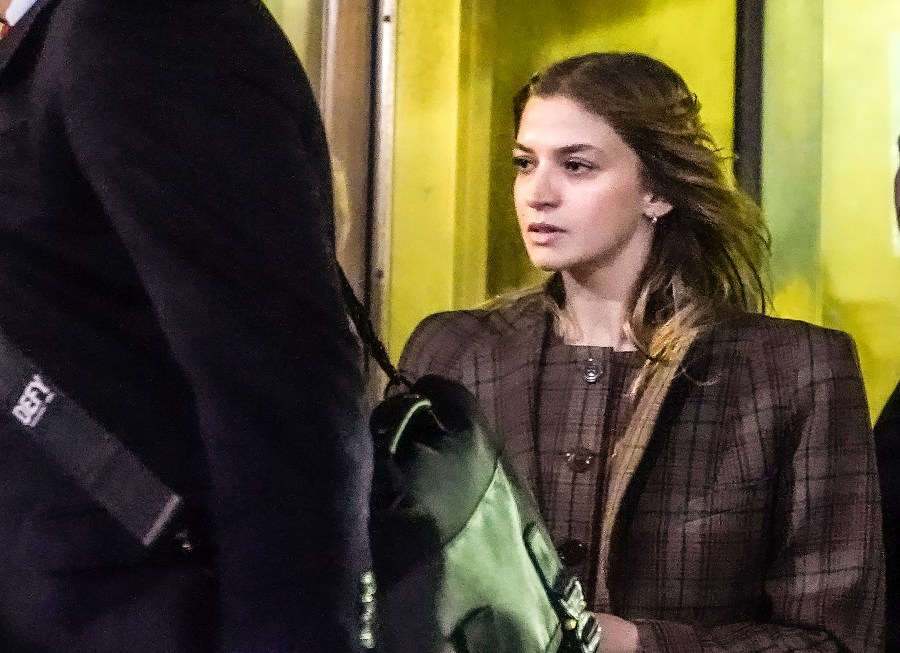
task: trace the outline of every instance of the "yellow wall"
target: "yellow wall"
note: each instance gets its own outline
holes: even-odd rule
[[[898,136],[890,121],[889,32],[900,32],[900,4],[895,0],[868,0],[862,3],[851,0],[829,0],[825,2],[824,39],[822,218],[821,249],[822,253],[823,315],[825,324],[849,331],[856,338],[873,409],[880,409],[900,375],[900,259],[890,240],[893,217],[893,175],[892,156]],[[894,87],[893,93],[900,96],[900,88]]]
[[[772,271],[776,314],[817,323],[822,321],[822,286],[820,282],[820,225],[822,178],[823,5],[821,0],[771,0],[765,6],[766,20],[764,46],[763,115],[762,208],[772,234]]]
[[[397,26],[397,53],[394,150],[393,208],[386,308],[382,324],[389,350],[396,357],[417,316],[445,308],[453,304],[454,272],[453,258],[456,223],[456,177],[459,123],[458,108],[460,99],[459,70],[461,27],[459,1],[436,2],[420,1],[400,2]]]
[[[430,312],[474,305],[489,295],[534,279],[520,243],[511,203],[512,94],[532,73],[559,58],[588,51],[616,49],[642,51],[662,59],[680,71],[704,103],[704,117],[722,147],[731,146],[734,81],[735,1],[729,0],[574,0],[564,3],[549,0],[403,0],[398,6],[394,197],[385,337],[392,355],[397,356],[415,323]]]
[[[892,31],[900,40],[900,4],[894,0],[790,0],[770,0],[767,4],[767,70],[765,115],[763,203],[775,236],[776,310],[781,315],[806,319],[850,332],[857,342],[873,416],[879,411],[900,375],[900,256],[892,240],[894,217],[892,194],[898,124],[891,122],[891,102],[900,103],[900,50],[896,51],[891,65],[889,44]],[[890,65],[895,66],[892,90]]]

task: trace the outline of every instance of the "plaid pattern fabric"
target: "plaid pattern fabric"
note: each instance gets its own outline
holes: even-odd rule
[[[626,390],[640,366],[640,356],[635,352],[615,352],[608,348],[566,345],[558,338],[553,338],[544,354],[540,376],[538,416],[539,467],[542,485],[538,493],[550,532],[565,561],[577,572],[584,585],[589,601],[603,592],[597,592],[599,547],[602,524],[602,504],[606,494],[607,459],[618,434],[624,431],[631,415],[631,398],[626,395]]]
[[[609,458],[613,493],[605,500],[601,546],[595,607],[637,622],[645,652],[882,651],[884,578],[879,499],[868,413],[853,343],[846,334],[786,320],[747,315],[719,326],[690,349],[686,367],[648,411],[635,410],[637,422],[650,424],[651,438],[626,438],[628,447],[614,446]],[[501,430],[521,471],[534,482],[537,474],[531,418],[546,311],[543,298],[534,294],[500,309],[437,314],[423,321],[408,342],[400,366],[411,379],[429,373],[458,379],[477,395],[489,419]]]

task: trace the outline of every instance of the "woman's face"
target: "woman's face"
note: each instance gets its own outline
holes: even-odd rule
[[[643,185],[640,159],[605,120],[564,97],[533,97],[527,102],[521,119],[513,156],[518,169],[514,189],[514,199],[521,232],[529,257],[534,265],[547,270],[591,273],[599,269],[641,269],[649,252],[653,229],[649,216],[660,216],[672,207],[656,197]]]

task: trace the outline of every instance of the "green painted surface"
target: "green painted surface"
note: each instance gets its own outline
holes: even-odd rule
[[[892,117],[892,108],[900,104],[900,49],[891,45],[900,36],[900,4],[893,0],[768,0],[767,5],[763,161],[763,208],[773,232],[773,275],[776,313],[848,331],[856,341],[873,416],[878,414],[900,373],[900,253],[896,248],[892,189],[896,161],[894,150],[900,126]]]
[[[680,71],[704,103],[703,115],[719,144],[730,148],[733,112],[734,0],[571,0],[565,4],[548,0],[405,0],[399,3],[394,197],[386,340],[396,356],[416,322],[431,312],[476,304],[489,295],[537,280],[521,246],[512,206],[510,149],[513,138],[510,99],[517,88],[535,71],[556,59],[594,49],[639,50],[662,59]],[[877,413],[900,374],[900,236],[893,224],[892,179],[897,161],[894,148],[900,127],[900,3],[892,0],[766,0],[763,204],[773,235],[772,271],[776,313],[850,331],[857,341],[873,414]],[[320,22],[320,3],[307,0],[266,0],[310,68],[318,70]]]
[[[771,267],[775,306],[777,314],[815,322],[821,322],[820,254],[822,159],[821,155],[823,72],[822,50],[823,28],[823,5],[821,0],[780,1],[767,2],[764,48],[763,118],[762,207],[772,233],[773,245]]]

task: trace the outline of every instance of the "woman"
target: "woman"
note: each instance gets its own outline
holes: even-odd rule
[[[678,75],[662,63],[639,54],[596,53],[561,61],[533,78],[516,98],[515,203],[524,243],[533,264],[553,273],[544,287],[481,309],[438,314],[423,320],[407,344],[400,366],[411,379],[430,372],[459,380],[477,395],[489,418],[504,435],[516,466],[530,479],[562,557],[580,573],[603,630],[602,651],[880,651],[883,625],[883,568],[877,486],[866,402],[853,345],[848,335],[803,323],[762,316],[766,298],[760,273],[768,250],[768,236],[757,209],[723,174],[719,155],[698,117],[699,103]]]

